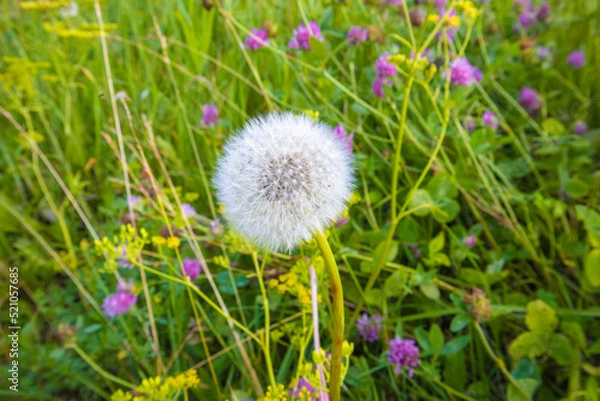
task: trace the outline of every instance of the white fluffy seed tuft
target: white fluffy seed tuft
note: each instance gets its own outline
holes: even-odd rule
[[[249,121],[243,129],[225,144],[222,156],[218,163],[214,184],[219,202],[225,206],[225,217],[233,228],[261,246],[278,251],[291,251],[303,241],[311,239],[316,232],[321,232],[342,213],[351,194],[353,183],[352,155],[336,137],[332,129],[325,124],[316,122],[305,116],[297,116],[291,113],[273,113]]]

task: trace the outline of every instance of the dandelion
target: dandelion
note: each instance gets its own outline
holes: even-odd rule
[[[473,234],[471,234],[462,238],[462,242],[466,247],[470,249],[474,247],[477,242],[477,239],[475,235]]]
[[[376,75],[380,78],[384,78],[393,76],[397,74],[397,70],[396,66],[392,63],[388,61],[389,54],[382,54],[375,63],[375,69]]]
[[[519,95],[519,103],[530,115],[534,115],[538,111],[541,106],[541,104],[538,98],[536,90],[529,87],[524,87]]]
[[[219,121],[218,111],[215,104],[204,104],[202,110],[202,125],[207,126],[212,126],[216,125]]]
[[[264,28],[262,29],[252,29],[246,40],[246,44],[249,48],[253,50],[257,50],[269,44],[269,40],[267,37],[267,32]]]
[[[365,341],[369,342],[373,342],[379,339],[380,332],[382,331],[382,316],[374,315],[370,318],[365,312],[356,322],[357,327],[361,336]]]
[[[310,43],[310,37],[313,37],[321,42],[324,39],[321,33],[320,26],[314,21],[310,21],[308,25],[300,24],[298,25],[297,29],[293,31],[294,37],[289,41],[288,45],[290,48],[307,50],[307,51],[311,50]]]
[[[196,259],[186,258],[182,261],[182,265],[185,275],[189,277],[191,281],[193,281],[197,279],[201,272],[202,268],[200,264]]]
[[[198,215],[196,211],[193,206],[187,203],[183,203],[181,207],[181,211],[183,219],[196,218]]]
[[[418,359],[419,355],[419,350],[414,341],[412,340],[402,339],[398,336],[389,342],[390,348],[388,352],[388,361],[391,365],[395,365],[394,374],[398,374],[402,371],[404,367],[407,367],[408,374],[411,378],[414,373],[413,368],[419,365],[422,362]]]
[[[354,133],[347,134],[342,124],[338,124],[333,130],[336,138],[343,144],[348,152],[352,154],[353,151],[352,144]]]
[[[576,135],[581,135],[586,132],[587,132],[588,127],[587,126],[584,122],[580,121],[578,122],[577,122],[575,126],[574,131]]]
[[[491,111],[485,111],[482,116],[482,120],[483,124],[491,128],[495,131],[497,130],[498,126],[498,120],[494,113]]]
[[[240,132],[225,145],[222,157],[219,162],[214,182],[219,200],[225,207],[224,213],[232,227],[260,245],[279,251],[292,249],[315,234],[321,232],[341,214],[351,194],[353,175],[351,164],[352,157],[345,144],[339,141],[331,128],[324,124],[315,122],[307,116],[297,116],[290,113],[279,114],[273,113],[250,121]]]
[[[346,39],[347,39],[350,45],[356,45],[367,40],[369,32],[366,28],[364,29],[359,26],[354,26],[348,31],[347,35]]]
[[[583,51],[577,50],[571,53],[567,58],[567,62],[572,68],[577,69],[582,68],[585,64],[585,54]]]
[[[376,97],[383,98],[385,97],[383,86],[384,85],[391,87],[392,86],[392,82],[390,80],[382,78],[379,78],[375,79],[372,85],[372,90]]]
[[[471,65],[469,61],[465,58],[460,58],[453,61],[450,66],[450,80],[452,84],[463,86],[470,86],[476,82],[481,82],[483,76],[481,72],[478,68]]]
[[[122,280],[117,284],[116,293],[111,295],[104,299],[102,307],[105,314],[108,318],[114,318],[115,316],[123,314],[133,307],[137,301],[137,295],[132,293],[133,285],[133,280],[130,279],[128,283]]]

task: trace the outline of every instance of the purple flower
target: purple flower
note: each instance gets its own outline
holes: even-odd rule
[[[334,133],[337,140],[341,142],[348,151],[351,154],[353,150],[352,145],[352,141],[355,133],[351,132],[348,136],[342,124],[338,124],[334,129]]]
[[[359,26],[353,26],[348,32],[346,39],[348,40],[350,45],[356,45],[367,40],[368,38],[368,29],[364,29]]]
[[[137,204],[142,200],[142,197],[133,195],[131,195],[127,198],[127,202],[129,206],[133,207]]]
[[[544,2],[540,7],[537,13],[537,21],[545,23],[549,23],[551,19],[550,8],[549,4],[548,2]]]
[[[538,98],[536,90],[529,87],[524,87],[519,95],[519,104],[531,115],[535,114],[541,106],[541,104]]]
[[[466,58],[460,58],[455,60],[451,63],[450,78],[451,83],[456,84],[454,85],[469,86],[476,82],[481,82],[483,75],[481,71],[476,67],[472,66]]]
[[[462,240],[463,244],[468,248],[473,248],[477,242],[477,239],[474,234],[470,234],[470,235],[463,237]]]
[[[202,111],[202,125],[209,126],[216,125],[219,121],[218,111],[215,104],[204,104]]]
[[[137,295],[131,294],[131,289],[133,285],[132,279],[127,283],[121,280],[117,285],[117,292],[105,298],[102,307],[104,312],[107,317],[111,319],[128,311],[132,307],[134,306],[137,301]]]
[[[380,98],[384,98],[385,96],[384,92],[383,87],[384,84],[391,87],[392,86],[392,82],[390,80],[382,78],[379,78],[375,79],[372,85],[372,90],[375,95]]]
[[[119,267],[128,269],[132,269],[134,268],[134,264],[129,261],[127,251],[127,245],[122,245],[120,248],[118,247],[115,248],[116,252],[121,255],[116,260]]]
[[[550,55],[550,49],[547,47],[542,46],[538,46],[537,49],[537,54],[539,59],[545,59],[549,57]]]
[[[583,51],[577,50],[571,53],[567,58],[567,62],[572,68],[577,69],[582,68],[585,64],[585,54]]]
[[[441,8],[445,7],[446,3],[446,0],[433,0],[434,7]]]
[[[186,258],[182,263],[183,268],[185,275],[189,277],[191,281],[193,281],[197,279],[201,272],[202,268],[199,262],[195,259]]]
[[[210,232],[213,236],[217,236],[221,234],[224,231],[223,226],[220,221],[220,219],[216,219],[211,221],[210,224],[209,229],[210,227]]]
[[[485,111],[482,116],[482,120],[483,124],[491,128],[495,131],[497,130],[498,126],[498,120],[494,113],[491,111]]]
[[[309,381],[302,377],[299,380],[295,390],[290,390],[290,395],[296,397],[300,396],[304,388],[308,393],[312,393],[315,392],[315,388],[311,385]],[[316,399],[320,398],[317,395]]]
[[[382,323],[383,318],[378,315],[374,315],[370,318],[365,312],[356,322],[357,327],[361,336],[364,340],[368,342],[372,342],[377,341],[382,330]]]
[[[398,336],[389,342],[390,348],[388,352],[388,361],[391,365],[395,365],[394,372],[395,374],[399,374],[405,366],[408,368],[408,374],[412,377],[414,373],[413,368],[419,365],[422,362],[418,359],[419,355],[419,350],[414,341],[412,340],[403,340]]]
[[[385,0],[384,3],[388,5],[402,5],[402,0]]]
[[[584,122],[580,121],[578,121],[575,126],[575,127],[574,131],[576,135],[581,135],[586,132],[588,128],[586,124]]]
[[[534,6],[530,5],[526,7],[525,7],[519,16],[519,21],[521,25],[524,29],[528,30],[527,29],[534,24],[536,17],[536,11]]]
[[[310,38],[311,36],[320,41],[324,39],[321,33],[320,27],[315,21],[310,21],[308,25],[299,24],[296,30],[293,31],[294,37],[289,41],[288,46],[291,48],[297,49],[310,50]]]
[[[467,116],[464,123],[465,128],[470,132],[472,132],[475,128],[475,118],[472,116]]]
[[[531,4],[531,0],[514,0],[513,3],[518,5],[525,6],[530,6]]]
[[[187,203],[183,203],[185,204],[182,204],[181,209],[183,219],[194,218],[198,216],[198,215],[193,206]]]
[[[379,78],[383,78],[393,76],[397,74],[397,69],[395,65],[388,61],[389,54],[382,54],[375,63],[375,69],[376,73]]]
[[[443,38],[450,42],[454,41],[454,34],[458,29],[458,27],[450,25],[448,22],[445,22],[441,31],[437,33],[437,38]],[[440,11],[439,19],[443,19],[445,17],[446,11],[443,7]],[[452,17],[456,16],[456,12],[453,8],[448,14],[448,18],[452,18]]]
[[[338,228],[343,226],[349,222],[349,217],[341,217],[341,218],[337,220],[334,224],[335,227]]]
[[[257,29],[255,28],[251,30],[251,34],[246,38],[246,43],[249,48],[253,50],[257,50],[269,44],[269,40],[267,37],[267,31],[264,29]]]

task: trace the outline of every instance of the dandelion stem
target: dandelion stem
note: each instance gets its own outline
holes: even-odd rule
[[[332,324],[333,324],[332,335],[332,344],[330,366],[330,384],[329,388],[331,401],[340,401],[342,380],[342,349],[344,338],[344,315],[343,292],[339,271],[329,244],[323,233],[316,233],[316,240],[326,264],[330,279],[331,293],[333,309]]]

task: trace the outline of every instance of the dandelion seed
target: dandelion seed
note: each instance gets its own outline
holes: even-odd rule
[[[572,68],[577,69],[582,68],[585,64],[586,60],[585,59],[585,54],[583,51],[577,50],[571,53],[567,58],[567,62]]]
[[[212,126],[216,125],[219,121],[219,117],[217,108],[215,104],[204,104],[202,111],[202,125],[208,126]]]
[[[482,116],[482,120],[483,124],[491,128],[495,131],[498,129],[498,125],[499,123],[497,118],[493,112],[491,111],[485,111]]]
[[[388,362],[391,365],[395,365],[394,374],[400,374],[404,367],[407,367],[408,376],[412,377],[414,373],[413,368],[419,365],[422,362],[418,359],[419,355],[419,350],[414,341],[409,339],[404,340],[398,336],[389,342],[390,348],[388,352]]]
[[[323,41],[323,35],[322,37],[320,26],[314,21],[310,21],[308,25],[300,24],[298,25],[297,29],[293,31],[294,37],[289,41],[288,45],[290,48],[307,50],[307,51],[311,50],[310,43],[310,37],[313,37],[319,41]]]
[[[356,323],[359,333],[364,340],[368,342],[373,342],[378,340],[383,327],[382,324],[383,318],[379,315],[373,315],[370,319],[368,314],[364,313],[361,318],[357,319]]]
[[[196,280],[200,274],[202,269],[202,267],[199,262],[195,259],[187,258],[185,258],[182,263],[182,265],[185,275],[187,275],[190,279],[192,281]]]
[[[347,39],[350,45],[356,45],[365,41],[368,39],[368,35],[369,33],[368,29],[364,29],[359,26],[354,26],[348,31],[347,35],[346,39]]]
[[[267,36],[267,32],[264,28],[262,29],[252,29],[246,40],[246,44],[249,48],[253,50],[257,50],[269,44],[269,40]]]
[[[231,226],[258,244],[277,251],[286,250],[290,251],[303,241],[311,239],[314,233],[322,231],[341,214],[351,194],[353,175],[351,164],[352,156],[347,150],[345,144],[339,141],[331,128],[324,124],[315,122],[305,115],[296,116],[290,113],[278,114],[274,113],[249,121],[242,130],[225,145],[222,157],[219,161],[214,182],[219,202],[225,206],[224,214]]]
[[[104,299],[102,307],[106,316],[112,319],[114,317],[125,313],[134,306],[137,301],[137,295],[132,294],[133,282],[130,278],[129,283],[122,280],[117,284],[116,293],[111,295]]]

